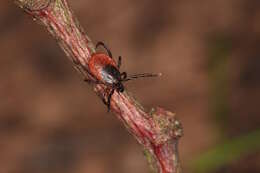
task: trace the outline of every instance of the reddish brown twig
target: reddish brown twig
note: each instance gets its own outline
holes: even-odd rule
[[[182,135],[182,130],[180,122],[178,121],[173,113],[160,108],[153,109],[150,113],[145,112],[142,106],[125,91],[124,93],[114,93],[111,99],[111,110],[124,124],[128,130],[144,148],[148,160],[151,166],[156,172],[165,173],[180,173],[180,163],[179,163],[177,146],[179,137]],[[84,78],[91,79],[88,73],[88,61],[95,50],[94,45],[84,32],[77,21],[69,7],[67,0],[15,0],[15,2],[34,18],[40,21],[57,40],[61,47],[72,61],[76,69],[81,73]],[[100,98],[104,97],[106,86],[100,84],[92,86],[94,90]]]

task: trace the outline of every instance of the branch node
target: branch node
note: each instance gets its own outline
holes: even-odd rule
[[[157,109],[152,109],[150,113],[152,120],[154,123],[154,129],[156,129],[157,133],[157,137],[155,138],[154,143],[157,146],[166,143],[166,142],[175,139],[173,140],[178,140],[179,138],[183,136],[183,130],[182,126],[180,122],[176,117],[176,114],[159,107],[155,108]]]

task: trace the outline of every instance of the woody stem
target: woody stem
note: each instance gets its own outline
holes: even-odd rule
[[[182,135],[182,128],[180,123],[176,118],[175,114],[162,108],[153,109],[148,114],[140,104],[126,92],[121,93],[115,92],[111,98],[111,110],[120,121],[124,124],[126,128],[144,148],[145,154],[152,169],[159,173],[180,173],[180,165],[178,153],[178,143],[179,139]],[[88,68],[88,62],[91,56],[95,51],[95,47],[89,38],[85,33],[70,9],[67,0],[16,0],[14,1],[30,15],[42,23],[57,41],[66,54],[71,60],[75,68],[77,69],[84,79],[91,79]],[[106,87],[102,85],[98,84],[94,84],[93,89],[102,100]]]

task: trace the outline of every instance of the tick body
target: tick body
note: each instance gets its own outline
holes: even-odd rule
[[[93,53],[88,63],[88,67],[90,75],[94,78],[95,78],[95,81],[91,80],[85,80],[96,84],[103,84],[107,86],[111,89],[107,97],[107,99],[103,99],[104,104],[106,104],[108,108],[108,112],[110,109],[110,104],[111,98],[115,90],[119,93],[125,92],[124,91],[124,87],[122,83],[127,81],[141,77],[154,77],[158,76],[158,74],[154,74],[146,73],[134,75],[127,77],[127,73],[125,72],[120,73],[119,68],[120,70],[121,62],[121,56],[119,56],[117,64],[116,62],[113,58],[111,52],[110,51],[103,42],[98,42],[96,46],[96,50],[100,45],[106,49],[107,53],[108,54],[102,53]]]
[[[95,78],[101,83],[102,83],[113,86],[112,85],[117,83],[120,82],[120,74],[119,70],[116,66],[116,64],[114,60],[106,55],[107,54],[100,53],[96,53],[95,55],[94,53],[89,61],[89,67],[91,74],[94,74]]]

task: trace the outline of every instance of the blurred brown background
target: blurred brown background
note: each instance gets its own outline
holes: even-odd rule
[[[180,153],[184,172],[237,172],[260,173],[260,111],[259,107],[260,87],[260,0],[191,0],[151,1],[115,0],[111,1],[101,0],[68,0],[80,22],[94,42],[103,41],[109,46],[115,56],[122,55],[123,59],[122,69],[129,73],[148,72],[163,72],[163,77],[156,79],[146,79],[129,82],[126,86],[145,107],[162,106],[176,112],[184,127],[185,136],[180,140]],[[0,173],[144,173],[149,171],[142,149],[113,115],[106,113],[106,108],[79,76],[54,40],[43,27],[33,22],[29,16],[24,14],[11,0],[0,2],[0,147]]]

